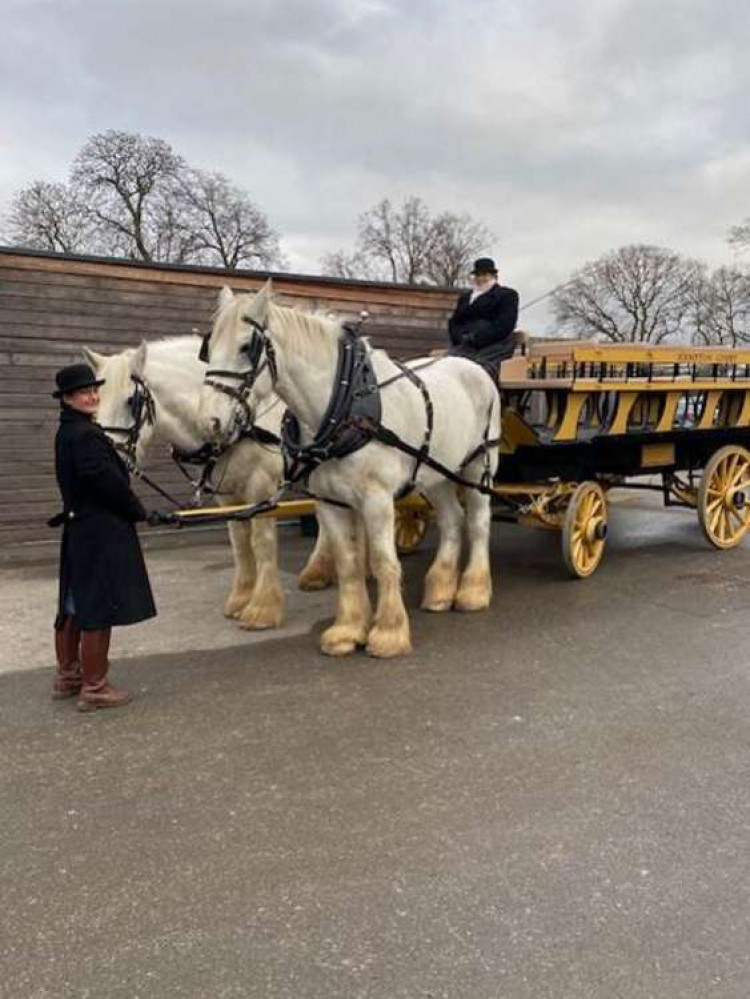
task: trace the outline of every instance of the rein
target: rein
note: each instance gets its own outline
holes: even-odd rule
[[[191,485],[197,502],[200,503],[203,495],[214,495],[221,490],[221,483],[217,486],[212,481],[213,472],[220,459],[244,440],[251,440],[264,447],[279,448],[282,440],[278,435],[255,424],[251,424],[230,442],[215,443],[207,442],[197,449],[192,451],[181,449],[173,444],[170,449],[170,455],[180,471]],[[194,479],[184,466],[194,466],[202,468],[199,477]],[[281,400],[276,400],[262,415],[274,408]]]

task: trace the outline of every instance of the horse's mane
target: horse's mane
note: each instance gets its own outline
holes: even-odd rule
[[[335,357],[341,328],[341,320],[332,318],[320,312],[309,312],[271,302],[268,303],[270,328],[283,340],[285,348],[297,356],[310,361],[319,360],[322,351]],[[252,316],[255,295],[243,294],[235,296],[230,302],[219,302],[214,315],[214,328],[218,337],[222,336],[225,328],[234,329],[243,314]]]
[[[319,359],[322,350],[334,356],[336,355],[341,331],[341,320],[331,318],[321,312],[308,312],[278,305],[272,302],[270,306],[270,316],[273,330],[279,334],[288,350],[297,356],[312,361]]]
[[[181,362],[197,360],[200,339],[194,333],[185,335],[170,336],[148,341],[148,366],[167,366],[168,370],[172,371],[181,366]],[[119,394],[130,394],[131,361],[138,348],[128,348],[115,354],[104,356],[102,371],[109,385],[110,390],[114,389]]]
[[[197,357],[200,341],[199,334],[184,334],[175,336],[162,337],[148,342],[148,352],[150,358],[164,359],[164,355],[169,355],[173,353],[193,355]]]

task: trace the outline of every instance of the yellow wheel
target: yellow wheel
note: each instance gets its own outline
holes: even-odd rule
[[[718,549],[729,549],[738,544],[745,535],[750,525],[750,451],[738,446],[730,445],[719,449],[707,463],[698,489],[698,511],[701,527],[708,541]]]
[[[604,553],[607,533],[607,519],[606,498],[603,490],[599,484],[589,481],[580,484],[573,494],[566,510],[563,528],[562,546],[565,565],[573,577],[582,578],[590,576],[598,566]]]
[[[396,548],[399,554],[407,554],[416,550],[424,539],[429,523],[429,508],[426,504],[422,506],[416,506],[410,505],[396,506],[395,533]]]

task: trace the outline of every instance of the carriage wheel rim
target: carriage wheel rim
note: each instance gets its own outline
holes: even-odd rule
[[[742,451],[736,450],[723,456],[711,471],[705,490],[705,527],[710,539],[721,547],[731,547],[740,541],[750,526],[750,509],[747,503],[747,498],[750,487],[750,462]]]
[[[401,510],[397,512],[396,531],[396,546],[402,552],[409,552],[415,549],[423,539],[427,530],[427,518],[421,510]]]
[[[569,547],[570,559],[575,572],[582,577],[592,573],[602,558],[606,540],[606,499],[597,485],[591,485],[577,500],[573,513],[573,521]]]

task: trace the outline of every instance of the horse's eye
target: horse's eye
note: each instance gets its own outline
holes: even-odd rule
[[[201,345],[198,356],[200,361],[203,363],[209,363],[209,335],[205,335],[202,339]]]

